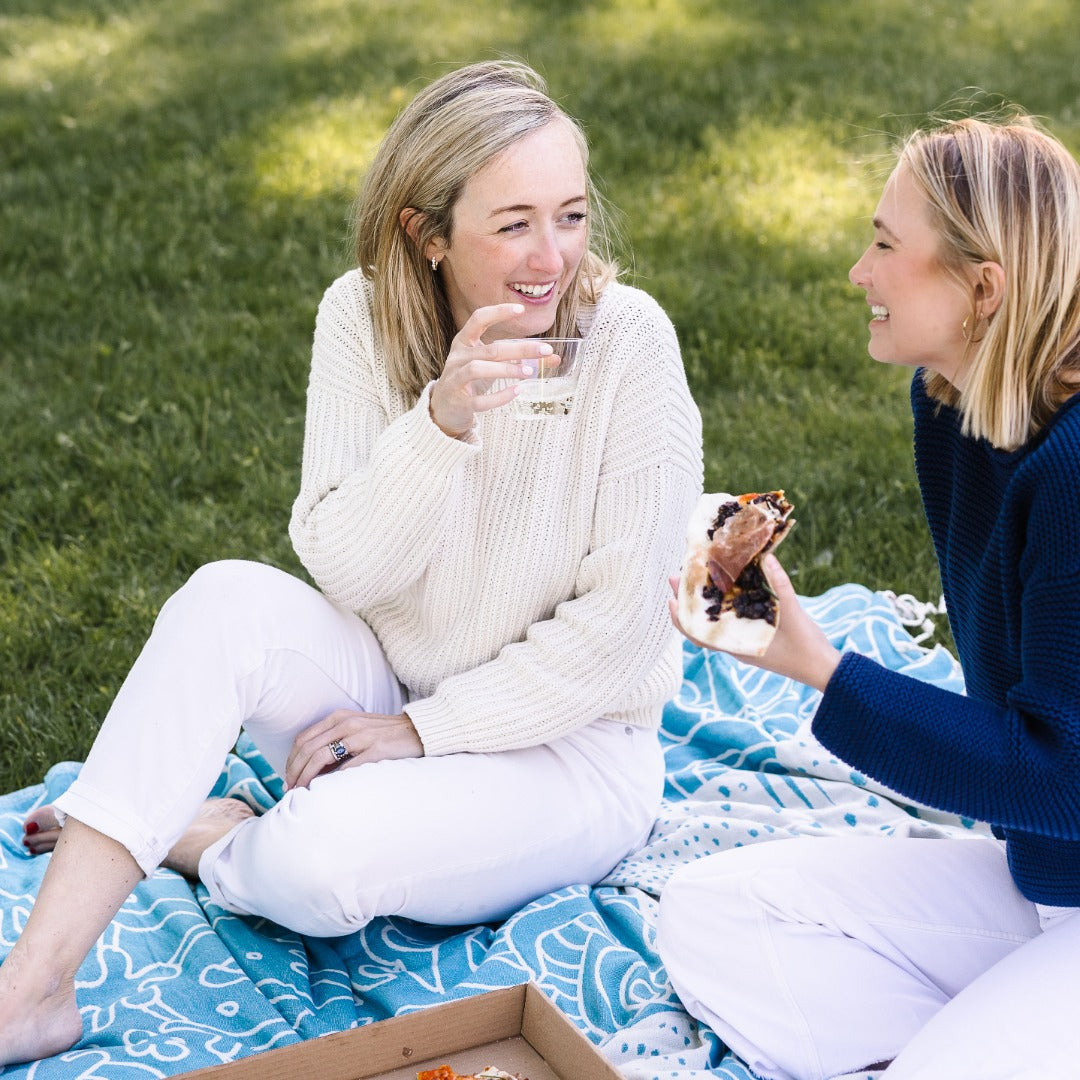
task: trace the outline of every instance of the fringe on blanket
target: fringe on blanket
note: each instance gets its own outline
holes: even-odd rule
[[[945,599],[943,594],[936,603],[920,600],[908,593],[898,595],[890,590],[882,590],[882,594],[889,599],[895,609],[900,622],[907,628],[916,627],[921,632],[911,635],[916,643],[921,643],[933,637],[938,631],[932,615],[947,615]]]

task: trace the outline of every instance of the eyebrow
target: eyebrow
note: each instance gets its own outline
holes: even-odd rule
[[[516,204],[495,209],[488,215],[491,217],[507,213],[522,213],[536,210],[535,206],[524,204]],[[578,203],[587,202],[586,195],[579,195],[566,200],[559,205],[558,209],[562,209],[568,206]]]
[[[880,217],[875,217],[872,221],[873,227],[886,233],[895,240],[897,236]]]

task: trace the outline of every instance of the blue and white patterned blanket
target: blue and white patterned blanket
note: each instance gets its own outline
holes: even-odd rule
[[[982,827],[915,807],[832,759],[808,733],[818,694],[791,682],[686,644],[684,685],[663,718],[668,781],[662,814],[647,845],[622,862],[598,887],[575,886],[541,897],[498,926],[439,928],[388,917],[349,937],[324,940],[301,937],[269,922],[228,915],[172,871],[160,870],[138,887],[78,972],[78,997],[84,1021],[84,1038],[73,1050],[54,1058],[1,1071],[6,1080],[142,1080],[170,1076],[532,978],[631,1080],[751,1080],[746,1068],[706,1029],[699,1029],[674,998],[655,948],[656,896],[677,865],[740,844],[807,834],[972,835]],[[961,691],[960,669],[944,648],[926,650],[912,641],[887,596],[847,584],[804,602],[837,645],[870,654],[888,667]],[[43,784],[0,797],[0,950],[5,956],[25,920],[48,857],[29,858],[21,844],[23,815],[33,806],[56,798],[79,770],[76,763],[51,768]],[[238,792],[266,806],[280,793],[280,782],[253,748],[242,743],[224,768],[216,793]]]

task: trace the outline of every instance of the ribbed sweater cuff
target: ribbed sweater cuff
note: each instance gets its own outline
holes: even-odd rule
[[[812,722],[812,733],[825,747],[849,764],[865,768],[860,761],[863,740],[878,743],[876,736],[870,729],[867,714],[867,690],[875,685],[874,674],[866,665],[878,666],[874,661],[856,652],[845,652],[826,687]]]
[[[454,741],[460,741],[460,721],[446,702],[437,695],[408,703],[404,710],[412,721],[422,742],[426,756],[438,756],[455,751]]]
[[[429,383],[424,389],[413,410],[410,419],[409,437],[425,458],[437,468],[447,467],[451,468],[462,460],[478,452],[481,444],[475,428],[456,438],[445,434],[430,416],[430,396],[434,383]]]

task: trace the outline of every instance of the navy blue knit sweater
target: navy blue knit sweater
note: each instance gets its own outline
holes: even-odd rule
[[[919,372],[912,383],[916,465],[925,511],[937,553],[951,626],[965,678],[966,696],[957,695],[888,670],[862,656],[846,654],[827,688],[812,727],[821,742],[850,765],[918,802],[992,824],[1007,841],[1010,871],[1022,894],[1036,902],[1080,907],[1080,395],[1073,396],[1039,435],[1015,453],[996,450],[985,441],[962,437],[958,413],[927,399]]]

